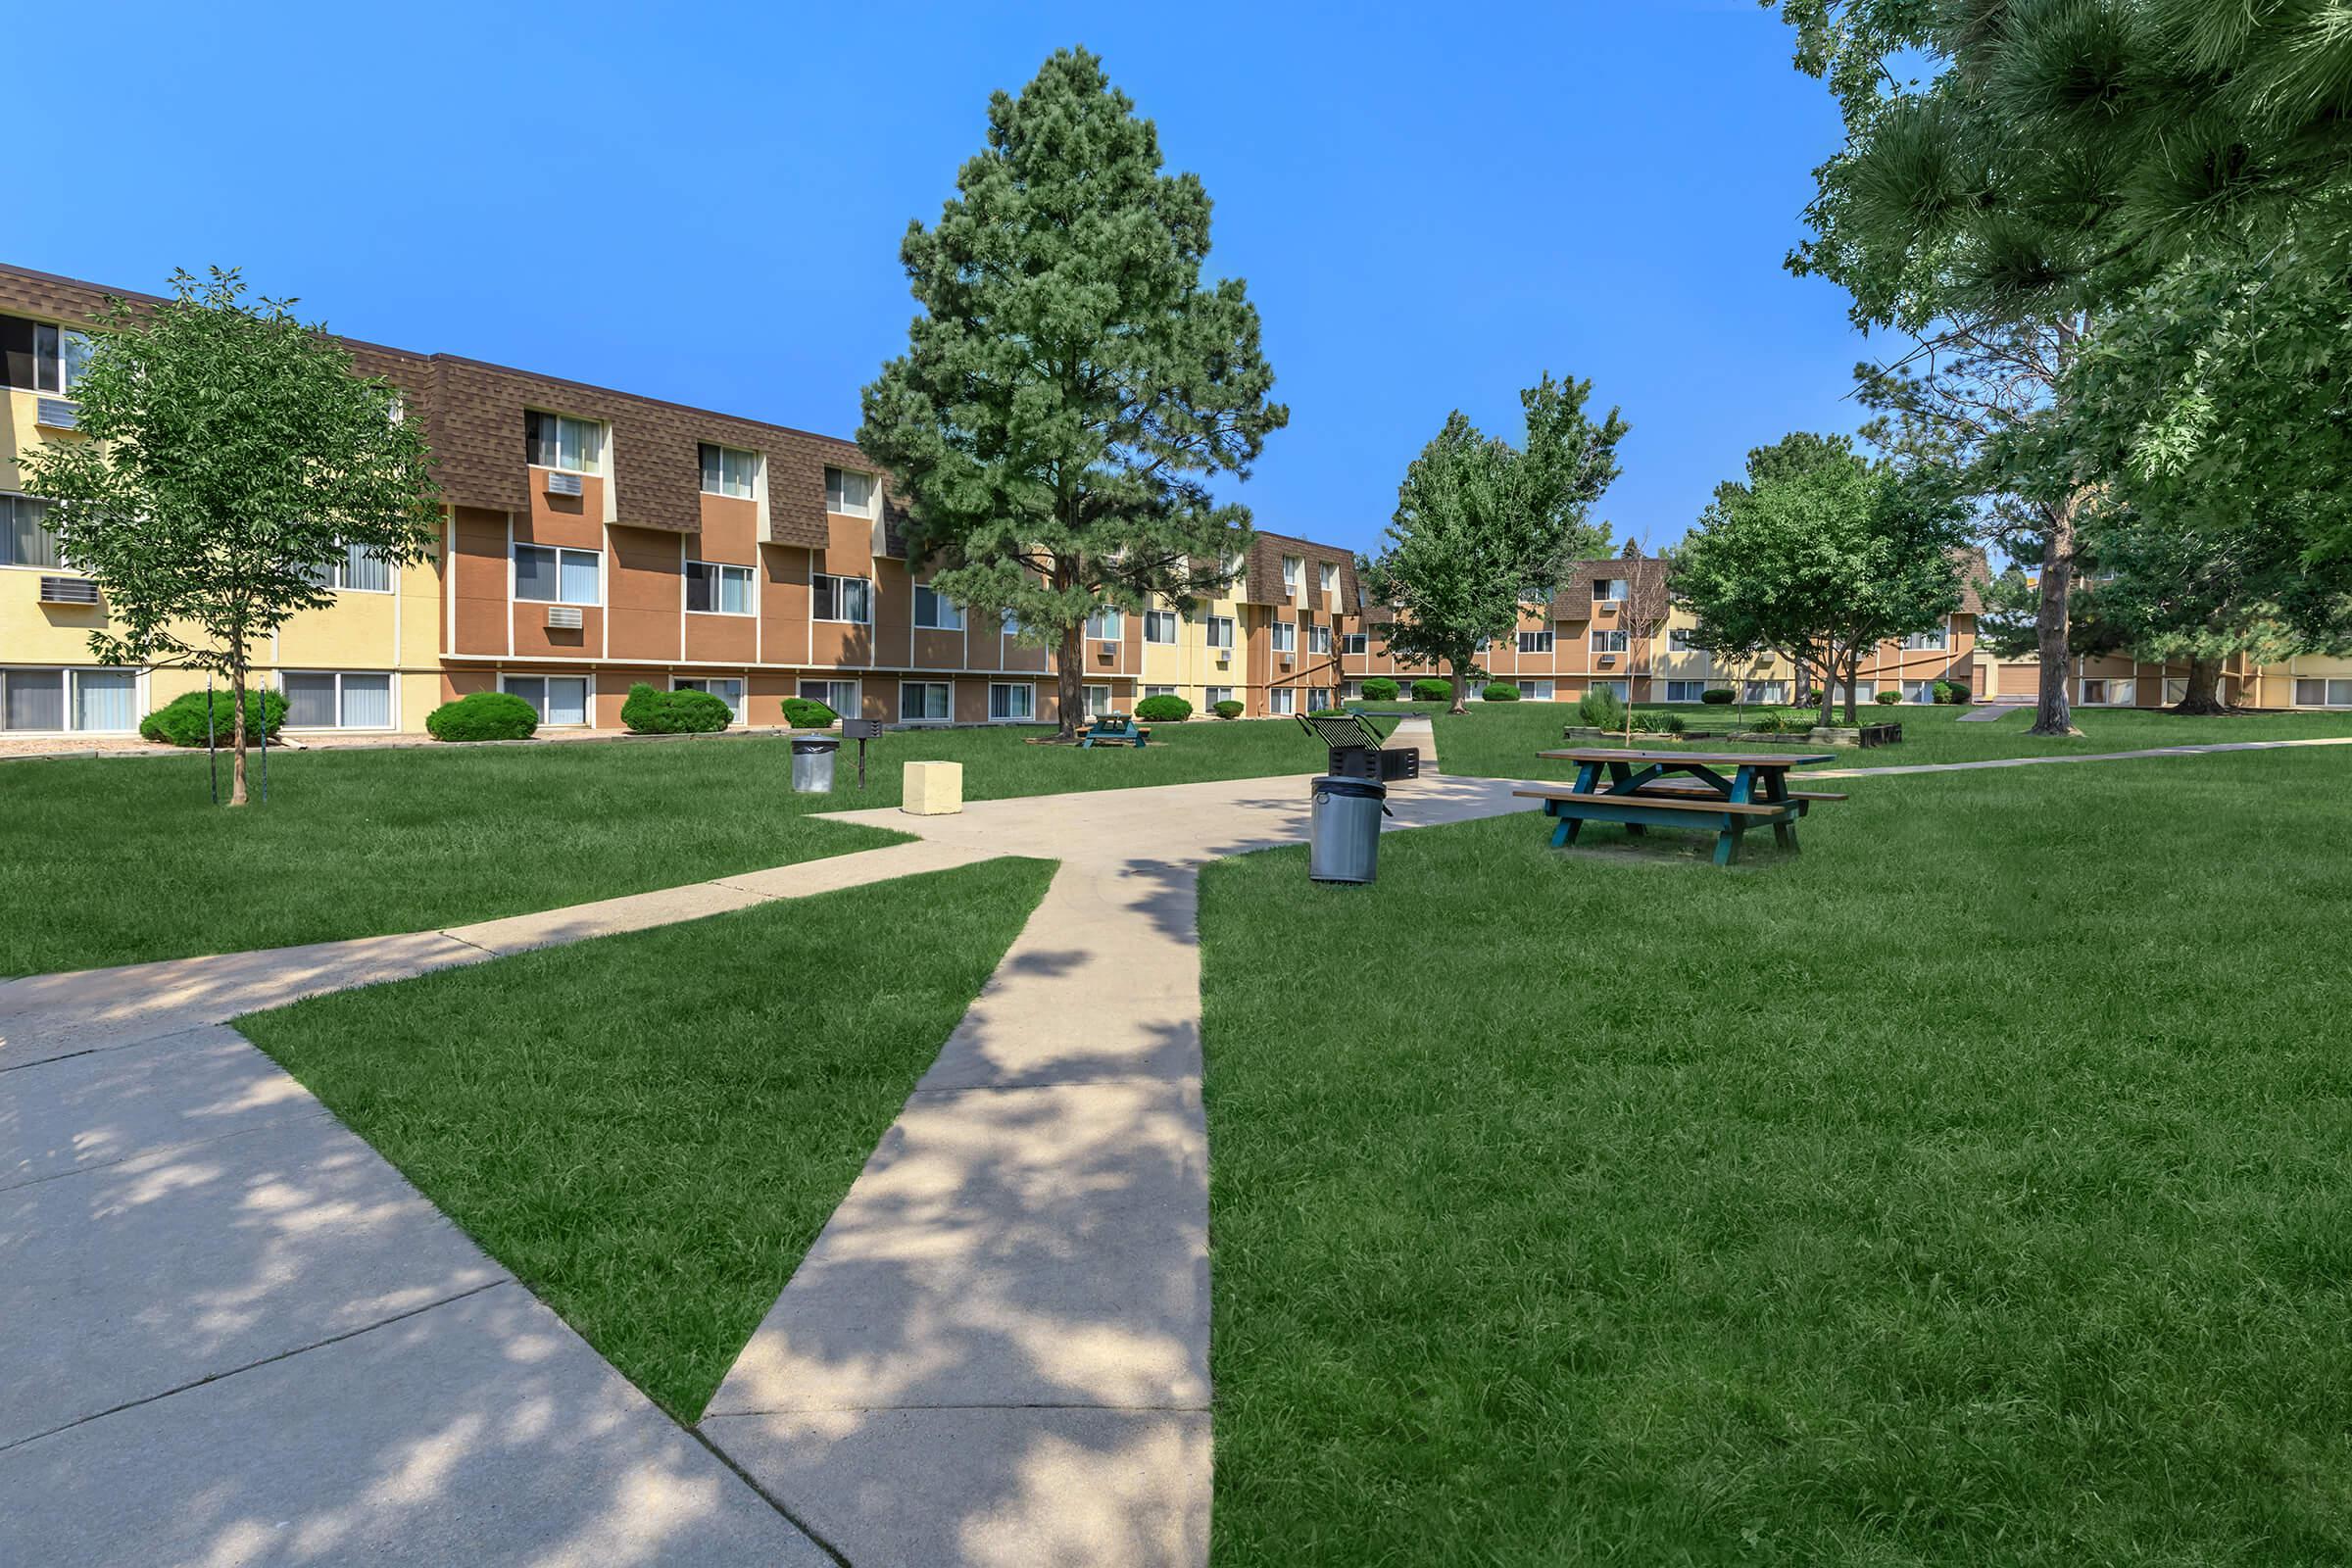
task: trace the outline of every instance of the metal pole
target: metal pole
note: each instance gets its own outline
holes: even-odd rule
[[[215,720],[214,677],[208,673],[207,704],[208,735],[208,765],[211,781],[212,804],[219,806],[217,732]]]
[[[266,688],[262,695],[261,753],[261,803],[267,806],[269,798],[269,743],[266,693]]]

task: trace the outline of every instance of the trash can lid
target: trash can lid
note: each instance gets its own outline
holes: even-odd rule
[[[1315,792],[1348,797],[1385,799],[1387,787],[1381,783],[1352,778],[1326,775],[1312,780]]]
[[[792,738],[791,747],[794,755],[807,755],[829,754],[837,750],[841,744],[839,737],[825,736],[800,736]]]

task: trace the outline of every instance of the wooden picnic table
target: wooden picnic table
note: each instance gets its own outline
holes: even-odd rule
[[[1555,847],[1574,844],[1585,820],[1622,822],[1631,835],[1642,836],[1648,826],[1713,827],[1718,834],[1713,862],[1723,866],[1734,861],[1746,829],[1770,822],[1778,845],[1796,853],[1795,824],[1815,802],[1843,800],[1843,795],[1788,790],[1788,773],[1797,765],[1834,760],[1835,755],[1780,752],[1714,753],[1595,748],[1577,748],[1540,752],[1542,759],[1577,762],[1579,775],[1571,785],[1528,785],[1513,794],[1543,800],[1545,817],[1558,821],[1551,840]]]

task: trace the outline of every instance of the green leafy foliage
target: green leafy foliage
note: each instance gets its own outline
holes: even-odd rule
[[[892,471],[907,496],[909,548],[936,561],[935,586],[982,614],[1011,613],[1025,641],[1057,649],[1063,733],[1083,713],[1081,633],[1088,616],[1106,605],[1141,612],[1153,595],[1185,603],[1228,586],[1248,536],[1249,511],[1215,499],[1207,481],[1222,472],[1246,477],[1267,435],[1288,422],[1260,345],[1259,317],[1238,278],[1203,284],[1211,204],[1198,176],[1164,173],[1156,130],[1107,79],[1098,58],[1081,49],[1055,52],[1019,96],[992,97],[986,148],[965,163],[935,225],[910,224],[900,251],[918,305],[907,347],[864,391],[859,445]]]
[[[1240,717],[1245,711],[1245,705],[1233,699],[1224,699],[1212,705],[1212,710],[1218,718],[1230,720]]]
[[[1736,700],[1736,692],[1727,688],[1709,688],[1702,690],[1700,699],[1703,704],[1714,706],[1729,706]]]
[[[441,741],[464,742],[522,739],[534,734],[539,722],[537,712],[526,700],[509,693],[486,691],[468,694],[435,709],[426,716],[426,731]]]
[[[1889,691],[1877,692],[1872,700],[1879,706],[1893,706],[1899,704],[1902,700],[1900,691]]]
[[[1448,700],[1452,694],[1451,684],[1442,679],[1432,678],[1419,678],[1412,681],[1411,691],[1413,700],[1420,702],[1437,702]]]
[[[1149,722],[1182,722],[1190,719],[1194,710],[1192,705],[1184,698],[1170,694],[1145,697],[1136,704],[1135,718]]]
[[[1493,681],[1484,686],[1481,693],[1483,700],[1490,702],[1516,702],[1522,699],[1521,689],[1515,684],[1499,681]]]
[[[793,696],[783,699],[782,710],[787,725],[793,728],[808,729],[820,729],[829,727],[837,722],[839,715],[827,705],[818,701]]]
[[[151,742],[182,747],[202,747],[211,744],[229,746],[235,719],[228,692],[190,691],[145,716],[139,724],[139,734]],[[271,739],[279,733],[287,708],[286,700],[276,691],[247,690],[245,723],[248,734],[260,734],[265,724]]]
[[[1364,680],[1360,688],[1364,700],[1372,702],[1389,702],[1398,700],[1400,689],[1396,681],[1383,677],[1372,677]]]
[[[1612,686],[1594,686],[1579,700],[1577,710],[1580,722],[1587,726],[1602,729],[1624,729],[1627,717],[1626,705]]]
[[[632,684],[621,709],[621,718],[626,727],[635,733],[710,733],[725,729],[733,716],[724,701],[707,692],[688,690],[662,691],[647,683]]]

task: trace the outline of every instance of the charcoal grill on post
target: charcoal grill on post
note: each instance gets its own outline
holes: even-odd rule
[[[1296,715],[1302,728],[1326,745],[1329,752],[1328,772],[1331,776],[1382,783],[1418,778],[1420,756],[1418,749],[1385,750],[1380,732],[1358,712],[1328,712]]]

